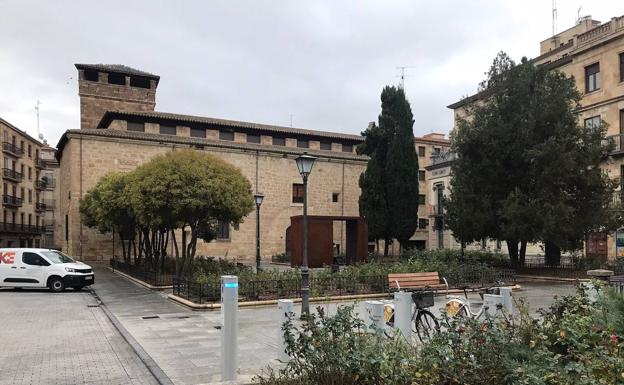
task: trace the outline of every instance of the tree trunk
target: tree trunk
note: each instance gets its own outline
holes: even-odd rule
[[[524,267],[525,265],[526,254],[527,242],[526,240],[522,240],[521,243],[519,255],[519,265],[520,267]]]
[[[551,266],[559,266],[561,261],[561,249],[556,245],[550,241],[545,241],[545,261],[546,265]]]
[[[389,246],[390,242],[388,238],[385,238],[384,241],[384,257],[388,257],[389,251]]]
[[[465,241],[461,241],[460,246],[460,260],[463,261],[465,256],[465,251],[466,243]]]
[[[512,267],[515,269],[519,268],[518,261],[518,241],[516,240],[506,240],[506,242],[510,259]]]
[[[174,244],[175,260],[176,276],[180,277],[180,263],[179,248],[177,242],[177,240],[175,234],[175,229],[171,229],[171,235],[173,246]]]

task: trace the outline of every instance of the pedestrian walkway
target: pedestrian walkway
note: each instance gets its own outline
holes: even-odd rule
[[[202,384],[221,381],[220,363],[220,311],[194,312],[167,299],[167,292],[152,291],[116,274],[105,268],[97,268],[96,273],[97,278],[94,289],[108,308],[176,385]],[[275,368],[283,365],[277,361],[279,326],[276,306],[255,308],[239,308],[239,364],[241,381],[249,380],[269,365]],[[575,290],[571,284],[543,283],[527,283],[525,290],[513,295],[520,296],[527,296],[534,314],[539,307],[545,307],[552,303],[554,295],[571,294]],[[356,313],[365,318],[363,302],[355,303],[353,301],[321,305],[326,314],[334,314],[338,306],[354,304]],[[444,297],[436,297],[436,303],[431,310],[437,315],[444,304]],[[295,305],[295,311],[300,312],[300,305]],[[312,304],[312,309],[317,308],[318,304]]]

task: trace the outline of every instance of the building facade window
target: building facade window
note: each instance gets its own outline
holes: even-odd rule
[[[108,76],[108,84],[125,85],[126,83],[126,76],[123,74],[113,73],[109,73]]]
[[[99,72],[95,70],[84,70],[84,80],[95,82],[98,82],[99,80]]]
[[[620,65],[619,63],[620,75],[620,82],[624,82],[624,53],[620,53],[622,54],[619,54],[619,59]]]
[[[176,135],[177,133],[176,126],[160,124],[159,129],[160,134],[169,135]]]
[[[32,158],[32,147],[29,143],[28,145],[28,157],[31,158]]]
[[[585,128],[590,129],[599,129],[601,125],[601,117],[599,116],[593,116],[595,117],[591,117],[584,120],[584,124]]]
[[[600,89],[600,66],[598,62],[589,66],[585,67],[585,92],[588,93]]]
[[[424,194],[419,194],[418,199],[419,197],[418,202],[419,200],[419,205],[425,205],[426,201],[426,198]]]
[[[304,199],[304,189],[303,184],[293,184],[292,187],[292,203],[303,203]]]
[[[276,136],[272,137],[272,144],[278,146],[284,146],[286,145],[285,138],[283,137],[274,137]]]
[[[230,238],[230,226],[229,222],[225,221],[218,220],[217,225],[217,239],[224,240],[229,240]]]
[[[309,148],[309,140],[297,139],[297,147],[302,148]]]
[[[343,152],[347,152],[352,153],[353,151],[353,145],[347,145],[343,144],[342,146],[342,150]]]
[[[419,170],[418,173],[418,180],[421,181],[425,181],[425,176],[426,174],[424,170]]]
[[[68,215],[65,215],[65,239],[67,243],[69,240],[69,219]]]
[[[423,146],[418,146],[418,156],[421,157],[425,157],[425,147]]]
[[[323,150],[331,151],[331,142],[320,142],[320,149]]]
[[[433,150],[433,154],[438,155],[440,154],[441,150],[439,147],[434,147]]]
[[[206,136],[206,130],[202,128],[190,128],[190,136],[192,137],[205,138]]]
[[[28,180],[32,180],[32,168],[30,167],[28,167]]]
[[[28,203],[32,203],[32,191],[30,188],[28,191]]]
[[[128,121],[127,124],[127,130],[130,131],[141,132],[145,132],[145,126],[143,122],[134,122]]]
[[[254,143],[258,144],[261,142],[261,138],[260,135],[251,134],[247,134],[247,138],[246,138],[248,143]]]
[[[419,218],[418,221],[418,228],[424,230],[428,228],[429,224],[429,220],[424,218]]]
[[[337,203],[339,200],[339,195],[341,194],[337,193],[332,193],[332,201],[333,203]]]
[[[230,141],[234,141],[234,132],[232,131],[219,131],[219,139],[222,140]]]

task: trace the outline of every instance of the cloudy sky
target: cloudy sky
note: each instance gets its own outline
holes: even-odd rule
[[[399,83],[397,66],[408,66],[405,86],[415,117],[414,133],[418,135],[434,132],[448,132],[452,125],[452,113],[445,106],[473,92],[498,51],[505,50],[515,59],[538,56],[539,42],[552,34],[551,1],[545,0],[327,1],[172,1],[56,1],[0,0],[0,116],[34,136],[37,129],[34,105],[40,100],[41,131],[53,146],[65,130],[80,127],[75,63],[123,64],[160,75],[156,110],[282,125],[298,127],[358,134],[379,112],[379,94],[384,85]],[[558,0],[558,31],[573,26],[580,6],[582,15],[590,14],[602,22],[624,14],[624,3],[620,0]]]

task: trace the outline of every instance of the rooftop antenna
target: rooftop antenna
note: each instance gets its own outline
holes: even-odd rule
[[[395,68],[399,69],[401,72],[400,76],[399,74],[400,82],[400,88],[404,90],[404,81],[406,76],[409,77],[409,75],[405,75],[405,71],[406,69],[417,68],[414,66],[399,66]]]
[[[577,11],[577,17],[576,24],[577,24],[581,21],[581,17],[580,15],[582,7],[583,6],[579,6],[579,7]]]
[[[37,137],[41,136],[40,135],[40,117],[39,115],[41,102],[38,99],[35,107],[37,120]]]
[[[290,116],[290,126],[292,129],[293,125],[293,114],[288,115]]]
[[[557,13],[556,0],[552,0],[552,35],[554,36],[556,32],[557,28]]]

